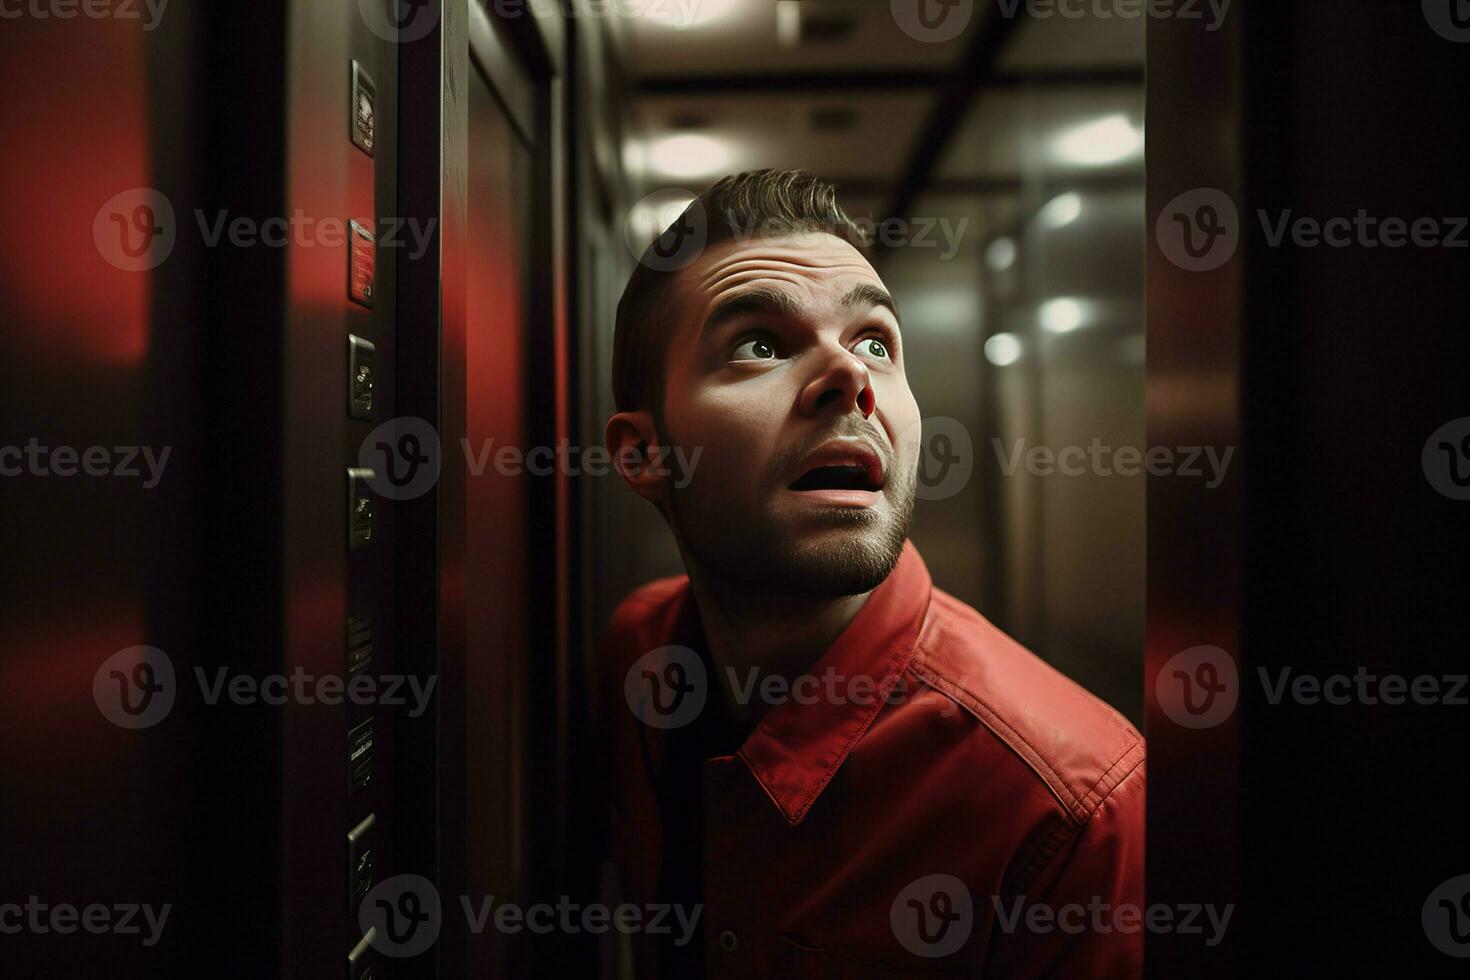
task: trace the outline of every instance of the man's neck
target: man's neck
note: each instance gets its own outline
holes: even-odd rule
[[[769,594],[755,594],[747,587],[737,587],[689,564],[691,586],[712,660],[720,676],[720,684],[737,718],[755,724],[770,706],[760,695],[760,679],[774,675],[789,681],[809,671],[857,615],[872,592],[832,599],[801,599]]]

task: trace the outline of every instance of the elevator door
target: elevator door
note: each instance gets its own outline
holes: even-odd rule
[[[527,449],[527,292],[531,210],[531,152],[484,77],[472,62],[469,78],[467,299],[465,349],[465,484],[464,538],[466,879],[474,903],[490,896],[523,903],[526,894],[528,661],[530,654],[528,549],[533,546],[528,520],[525,456]],[[469,976],[512,975],[525,960],[510,936],[489,929],[469,937]]]

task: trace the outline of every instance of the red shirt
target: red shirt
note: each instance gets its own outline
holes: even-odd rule
[[[935,588],[912,543],[906,543],[900,561],[802,683],[752,694],[772,704],[752,731],[735,723],[705,644],[687,577],[660,580],[635,591],[616,611],[609,635],[610,667],[602,732],[610,747],[611,855],[624,901],[642,906],[639,931],[630,928],[638,977],[844,977],[910,975],[1099,978],[1139,977],[1143,944],[1134,907],[1143,908],[1144,742],[1126,719],[999,631],[972,608]],[[655,903],[679,905],[658,920]]]

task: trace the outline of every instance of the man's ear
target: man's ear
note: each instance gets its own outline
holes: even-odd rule
[[[655,457],[658,442],[651,412],[641,411],[616,412],[609,420],[605,429],[604,440],[614,468],[635,492],[661,508],[666,494],[666,470]]]

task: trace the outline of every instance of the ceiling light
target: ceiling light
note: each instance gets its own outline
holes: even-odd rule
[[[654,169],[662,173],[681,178],[694,178],[711,176],[728,170],[732,154],[728,145],[725,141],[701,134],[681,134],[656,140],[648,149],[648,158]]]
[[[1038,317],[1041,327],[1048,332],[1059,334],[1069,333],[1083,325],[1084,319],[1084,307],[1078,300],[1066,296],[1045,301],[1039,308]]]
[[[1044,227],[1055,229],[1066,226],[1078,218],[1082,209],[1081,198],[1076,192],[1068,192],[1051,199],[1038,211],[1038,217]]]
[[[1068,163],[1093,166],[1111,164],[1137,155],[1144,145],[1143,129],[1133,125],[1125,113],[1109,115],[1067,131],[1054,141],[1053,150],[1057,158]]]
[[[986,263],[993,271],[1000,272],[1010,268],[1015,262],[1017,255],[1017,249],[1015,241],[1008,237],[1002,237],[994,240],[987,247],[984,254]]]
[[[992,364],[999,367],[1009,366],[1021,358],[1023,351],[1021,341],[1013,333],[997,333],[986,340],[984,347],[984,353],[988,361]]]

